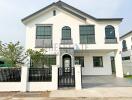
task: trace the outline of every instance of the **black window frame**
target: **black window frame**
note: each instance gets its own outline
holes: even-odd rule
[[[71,40],[71,28],[69,26],[66,26],[62,27],[62,40]],[[64,37],[64,31],[68,34],[68,32],[69,30],[69,37]],[[67,31],[67,32],[66,32],[66,31]]]
[[[52,29],[52,25],[48,24],[41,24],[43,25],[39,24],[41,25],[37,24],[36,27],[36,39],[48,39],[52,39]],[[42,28],[46,27],[50,27],[51,28],[50,32],[51,30],[51,32],[48,36],[47,34],[45,35],[46,34],[40,35],[38,35],[37,31],[38,33],[38,28],[40,27],[44,27]],[[40,36],[41,38],[39,38]],[[42,38],[42,37],[43,37],[44,38]],[[47,38],[47,37],[48,37],[49,38]]]
[[[80,35],[79,33],[80,39],[80,44],[95,44],[95,25],[79,25],[79,31]],[[89,37],[93,37],[92,41],[93,39],[93,42],[91,42],[89,41]],[[85,30],[81,29],[81,27],[87,27],[89,29],[83,29]],[[85,42],[82,40],[85,40],[81,38],[83,37],[84,38],[85,36],[86,40]],[[84,31],[84,33],[81,32]],[[93,28],[93,29],[92,30],[92,28]],[[93,31],[93,32],[92,33],[92,31]]]
[[[93,67],[101,67],[102,68],[103,67],[103,56],[93,56]],[[101,61],[102,61],[101,63],[101,65],[96,65],[97,64],[97,62],[99,62],[99,61],[94,61],[98,59],[99,60],[101,58]],[[95,64],[96,63],[96,64]]]
[[[130,60],[131,59],[130,56],[125,56],[127,57],[122,57],[123,62],[125,60]]]
[[[75,66],[76,64],[76,60],[79,60],[79,63],[78,64],[82,66],[80,67],[84,67],[84,56],[77,56],[73,57],[75,58]],[[81,60],[83,60],[83,63],[81,63]]]
[[[126,40],[123,40],[122,43],[122,51],[127,51],[127,45]]]
[[[107,25],[105,28],[105,39],[116,39],[115,33],[115,29],[114,26],[110,25]],[[111,32],[111,31],[113,31],[112,35]]]

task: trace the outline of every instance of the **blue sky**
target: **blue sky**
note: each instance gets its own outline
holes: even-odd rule
[[[25,43],[25,28],[21,21],[21,19],[27,16],[44,7],[53,2],[59,1],[57,0],[0,0],[0,40],[4,42],[13,42],[20,41],[23,46]],[[124,19],[120,26],[120,35],[124,34],[131,30],[132,30],[132,17],[131,8],[132,0],[61,0],[85,12],[95,17],[100,18],[104,18],[119,17],[124,18]]]

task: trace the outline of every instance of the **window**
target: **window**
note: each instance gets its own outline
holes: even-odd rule
[[[71,40],[71,28],[68,26],[66,26],[62,28],[62,40]]]
[[[46,57],[46,61],[45,61],[47,66],[52,67],[52,65],[56,65],[56,56],[52,55],[47,55]]]
[[[126,40],[123,40],[122,43],[122,51],[127,51],[127,47]]]
[[[109,25],[105,27],[105,33],[106,39],[115,39],[115,28],[113,26]]]
[[[53,11],[53,16],[56,16],[56,10]]]
[[[125,56],[127,57],[122,57],[122,60],[130,60],[130,56]]]
[[[80,28],[80,43],[83,44],[94,44],[95,42],[95,32],[94,25],[81,25]]]
[[[39,39],[51,39],[52,37],[52,26],[37,26],[36,29],[36,38]]]
[[[103,67],[103,61],[102,57],[93,57],[93,63],[94,67]]]
[[[84,57],[75,57],[75,64],[78,64],[82,66],[80,67],[84,67]]]
[[[52,65],[56,65],[56,56],[54,55],[45,55],[44,58],[43,62],[42,60],[41,60],[37,62],[37,63],[32,61],[32,58],[30,61],[30,66],[33,67],[52,67]],[[45,66],[42,65],[43,63],[44,65]]]

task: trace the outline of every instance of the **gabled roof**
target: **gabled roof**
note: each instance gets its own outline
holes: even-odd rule
[[[121,36],[120,39],[121,39],[131,34],[132,34],[132,31],[129,31],[129,32]]]
[[[55,2],[47,6],[32,14],[22,19],[22,23],[23,22],[32,17],[36,15],[49,8],[54,6],[59,7],[59,8],[64,10],[80,18],[84,20],[86,20],[87,17],[97,21],[103,21],[101,20],[106,21],[112,21],[110,20],[115,21],[121,21],[124,19],[122,18],[96,18],[80,10],[75,8],[75,7],[69,5],[61,1],[57,1],[59,2]]]

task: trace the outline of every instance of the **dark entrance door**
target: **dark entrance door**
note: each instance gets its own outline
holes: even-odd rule
[[[71,71],[71,56],[66,54],[66,55],[63,56],[63,73],[70,73]]]
[[[66,54],[66,56],[65,54],[62,58],[63,62],[62,60],[63,65],[62,63],[63,66],[59,68],[58,69],[58,86],[62,88],[63,87],[74,87],[75,85],[75,68],[73,67],[71,67],[71,56]]]
[[[112,70],[112,74],[115,74],[115,61],[114,57],[111,57],[111,64]]]

